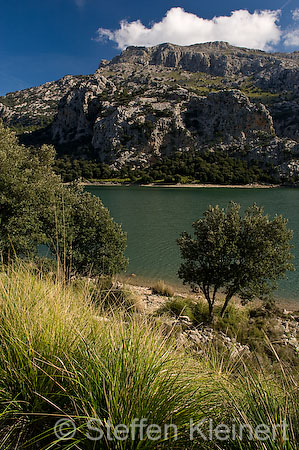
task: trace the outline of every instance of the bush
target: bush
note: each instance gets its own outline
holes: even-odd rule
[[[111,312],[112,311],[122,310],[126,312],[142,312],[144,308],[144,305],[140,297],[129,289],[124,287],[118,283],[113,281],[112,277],[99,277],[90,281],[83,280],[83,283],[87,283],[88,287],[88,291],[93,303],[98,307]]]
[[[111,274],[126,269],[127,262],[123,254],[126,243],[126,237],[119,226],[113,220],[101,200],[82,190],[78,185],[64,186],[57,175],[53,173],[54,149],[46,145],[39,149],[30,149],[19,144],[14,133],[6,128],[0,122],[0,158],[1,162],[0,181],[0,251],[2,259],[6,262],[17,255],[31,259],[37,258],[39,245],[43,244],[49,247],[53,255],[57,255],[68,274],[75,272],[83,274]]]
[[[87,192],[83,192],[82,187],[76,186],[62,188],[56,198],[56,202],[49,214],[44,220],[44,224],[49,246],[53,254],[59,255],[65,271],[69,274],[73,272],[85,275],[112,275],[126,269],[127,261],[124,255],[126,244],[126,236],[119,225],[113,221],[108,210],[103,204],[100,199]]]
[[[181,316],[185,316],[189,317],[190,321],[196,326],[202,324],[207,324],[209,321],[209,312],[206,303],[201,300],[197,300],[176,296],[169,300],[161,307],[160,312],[164,313],[165,312],[169,313],[177,318]]]
[[[162,313],[168,313],[176,317],[177,318],[181,316],[187,316],[192,322],[195,320],[194,315],[194,308],[192,300],[177,296],[177,297],[170,299],[160,308],[159,312]]]

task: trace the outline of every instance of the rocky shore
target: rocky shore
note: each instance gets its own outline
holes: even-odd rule
[[[244,353],[251,354],[250,345],[238,342],[238,340],[230,335],[214,326],[203,322],[195,325],[192,321],[189,316],[182,311],[181,315],[161,314],[165,305],[171,298],[156,294],[152,287],[136,285],[117,281],[116,287],[126,290],[132,294],[133,298],[137,299],[138,309],[148,316],[156,317],[160,315],[160,319],[164,327],[170,331],[175,332],[176,340],[192,350],[201,353],[203,346],[218,342],[228,350],[232,356],[237,356]],[[289,310],[282,308],[275,308],[275,312],[271,316],[271,333],[275,338],[275,344],[284,349],[290,349],[295,352],[299,352],[299,310],[295,311],[297,305],[293,305],[294,310]],[[179,298],[188,299],[195,302],[199,300],[204,301],[202,297],[182,290],[174,291],[173,298]],[[268,312],[264,308],[257,304],[256,305],[258,319]],[[237,300],[236,304],[238,308],[244,308]],[[255,318],[252,318],[250,323],[254,323]]]
[[[168,184],[150,183],[148,184],[141,184],[140,187],[149,187],[180,188],[244,188],[248,189],[253,188],[259,188],[264,189],[284,187],[289,187],[291,186],[286,186],[278,184],[257,184],[231,185],[209,184],[190,183],[184,184],[180,183],[174,184]],[[97,181],[95,182],[82,182],[81,184],[84,186],[136,186],[136,184],[129,183],[111,182],[112,181],[106,182]],[[299,186],[295,185],[291,187],[298,187]]]

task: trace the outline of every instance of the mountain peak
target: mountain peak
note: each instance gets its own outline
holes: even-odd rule
[[[250,76],[259,72],[265,68],[272,70],[279,65],[283,65],[286,68],[296,67],[298,70],[299,62],[299,56],[293,53],[285,53],[281,54],[269,53],[259,50],[236,47],[226,42],[220,41],[216,41],[184,46],[168,43],[164,43],[151,47],[140,47],[132,46],[128,47],[119,55],[113,58],[110,65],[122,64],[126,64],[146,66],[154,65],[180,69],[191,72],[202,72],[216,76]]]
[[[224,152],[262,164],[274,165],[281,176],[292,178],[299,176],[298,100],[299,96],[299,53],[275,54],[238,47],[220,41],[182,46],[166,43],[151,47],[129,47],[111,61],[104,60],[95,74],[88,76],[65,77],[60,80],[27,90],[9,94],[0,99],[0,116],[9,125],[22,127],[24,142],[31,144],[53,142],[61,154],[71,149],[72,155],[86,157],[91,154],[115,167],[121,167],[126,164],[138,167],[149,165],[153,159],[183,151],[205,152],[210,150]]]

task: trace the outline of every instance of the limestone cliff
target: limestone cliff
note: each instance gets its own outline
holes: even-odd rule
[[[213,151],[219,149],[242,158],[276,166],[283,177],[293,177],[299,174],[298,156],[299,152],[299,52],[270,54],[260,51],[234,47],[222,41],[185,47],[168,44],[147,48],[130,47],[111,61],[102,61],[95,74],[88,76],[67,76],[56,82],[47,83],[39,87],[8,94],[0,99],[0,116],[8,124],[20,128],[34,143],[46,140],[54,143],[58,149],[71,148],[71,152],[84,157],[91,152],[114,167],[120,167],[124,164],[142,166],[150,164],[155,158],[179,150]]]

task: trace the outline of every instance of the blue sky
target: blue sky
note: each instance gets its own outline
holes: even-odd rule
[[[224,0],[196,1],[190,0],[181,2],[154,0],[148,1],[118,0],[110,1],[88,0],[0,0],[1,11],[0,18],[0,95],[13,91],[41,84],[47,81],[55,80],[67,74],[87,74],[95,71],[101,59],[110,59],[127,45],[150,45],[170,40],[181,44],[220,39],[227,40],[240,45],[283,51],[291,51],[298,50],[299,5],[298,0],[285,1],[281,0],[247,1]],[[120,21],[125,21],[121,30]],[[257,10],[262,12],[254,14]]]

